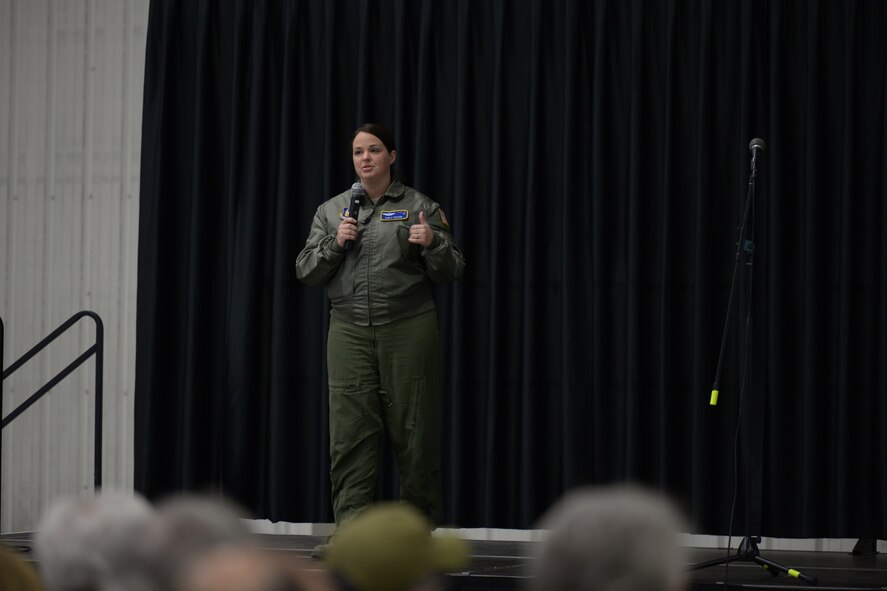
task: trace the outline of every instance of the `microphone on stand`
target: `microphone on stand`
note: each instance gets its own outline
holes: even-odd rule
[[[751,153],[750,172],[745,211],[739,230],[739,235],[736,244],[737,248],[734,268],[726,319],[722,337],[715,378],[711,392],[710,405],[715,407],[718,402],[719,390],[724,352],[726,347],[727,332],[729,327],[734,297],[739,262],[742,250],[750,255],[754,250],[754,243],[746,238],[746,228],[748,223],[750,208],[754,195],[757,172],[756,165],[758,154],[764,152],[766,146],[764,141],[760,138],[753,138],[748,146]]]
[[[756,161],[758,154],[764,152],[766,146],[764,141],[760,138],[755,138],[750,141],[749,145],[749,149],[752,155],[751,164],[751,169],[753,172],[756,168]]]
[[[361,183],[353,183],[351,190],[351,200],[348,215],[351,218],[358,219],[360,207],[366,194],[366,192]],[[353,240],[347,240],[344,246],[344,250],[347,252],[353,249]]]

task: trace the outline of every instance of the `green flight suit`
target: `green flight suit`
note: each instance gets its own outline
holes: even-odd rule
[[[395,181],[375,205],[366,199],[359,212],[359,236],[348,254],[336,243],[336,232],[350,202],[350,189],[319,205],[305,246],[296,261],[297,276],[306,284],[326,287],[332,305],[328,341],[331,477],[333,509],[338,525],[372,502],[382,433],[387,429],[398,464],[402,500],[411,502],[438,524],[442,517],[439,456],[441,368],[437,319],[429,280],[452,283],[462,276],[465,261],[452,239],[447,220],[439,205],[418,191]],[[435,233],[431,245],[425,247],[408,243],[410,225],[418,223],[421,210]]]

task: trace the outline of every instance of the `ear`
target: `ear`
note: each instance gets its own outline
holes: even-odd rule
[[[389,166],[394,164],[396,160],[397,156],[397,154],[396,150],[393,150],[389,152],[390,159],[389,164]]]

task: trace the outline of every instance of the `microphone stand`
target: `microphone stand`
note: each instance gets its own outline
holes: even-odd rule
[[[747,282],[745,342],[742,379],[740,390],[739,413],[736,435],[737,455],[738,447],[739,427],[742,421],[742,401],[746,386],[751,380],[751,334],[752,290],[754,243],[747,237],[750,213],[753,206],[757,173],[757,155],[765,149],[764,141],[755,137],[748,146],[752,154],[747,196],[742,220],[738,233],[730,293],[718,360],[710,401],[711,406],[717,405],[724,354],[741,261],[744,253],[747,270]],[[730,562],[738,561],[754,562],[776,577],[781,573],[801,580],[811,585],[819,583],[816,577],[806,575],[797,570],[762,557],[757,545],[761,540],[761,535],[753,536],[746,535],[742,539],[736,553],[720,558],[691,565],[689,570],[696,570],[724,564],[728,570]],[[749,510],[746,504],[746,529],[749,530]],[[749,496],[748,483],[746,483],[746,502]],[[750,459],[746,458],[746,475]],[[726,587],[728,571],[726,571],[724,583]],[[738,469],[734,476],[738,478]]]

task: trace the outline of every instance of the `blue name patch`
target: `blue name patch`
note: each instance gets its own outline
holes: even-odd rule
[[[393,211],[382,211],[380,215],[381,221],[389,221],[406,220],[409,216],[409,212],[406,210],[395,210]]]

